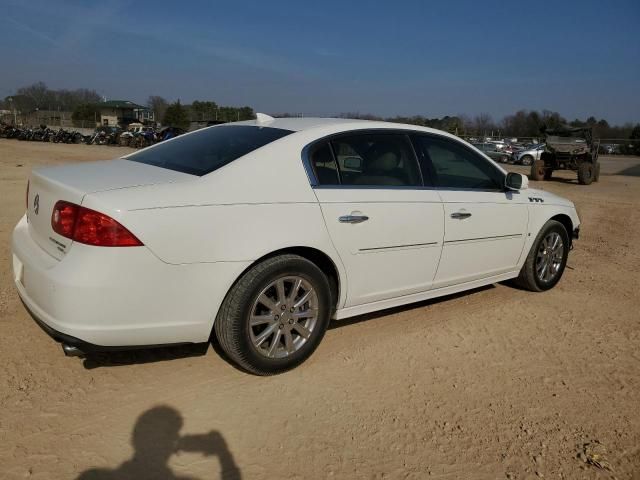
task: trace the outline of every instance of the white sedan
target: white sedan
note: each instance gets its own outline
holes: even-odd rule
[[[264,375],[282,372],[303,363],[319,345],[329,322],[512,279],[527,290],[542,291],[553,287],[561,279],[573,238],[577,238],[580,221],[572,202],[547,192],[529,189],[527,176],[506,172],[481,152],[456,137],[440,131],[408,125],[341,119],[275,119],[259,113],[256,120],[204,128],[115,160],[46,168],[32,172],[27,190],[27,212],[15,228],[12,242],[15,285],[25,305],[37,322],[73,356],[109,349],[206,342],[214,336],[231,359],[249,372]]]

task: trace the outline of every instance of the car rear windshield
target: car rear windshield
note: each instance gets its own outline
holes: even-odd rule
[[[252,126],[227,125],[207,128],[177,138],[133,154],[126,159],[194,175],[203,176],[251,152],[293,132],[289,130],[274,128]]]

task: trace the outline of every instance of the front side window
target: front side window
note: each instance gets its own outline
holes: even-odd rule
[[[422,186],[422,181],[419,168],[410,142],[407,136],[400,134],[357,134],[331,139],[331,144],[342,185],[365,186]]]
[[[126,159],[199,176],[205,175],[255,150],[292,133],[292,131],[283,129],[253,126],[225,125],[214,127],[206,128],[187,135],[181,136],[169,141],[133,154]]]
[[[419,136],[418,142],[427,160],[431,165],[436,178],[437,185],[446,188],[475,189],[502,189],[504,175],[488,161],[461,144],[449,139],[427,136]]]

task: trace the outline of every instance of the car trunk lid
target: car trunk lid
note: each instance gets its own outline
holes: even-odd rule
[[[116,160],[67,165],[33,171],[30,178],[27,199],[27,217],[30,235],[41,248],[57,259],[61,259],[71,248],[72,240],[56,233],[52,227],[51,217],[55,204],[61,200],[81,205],[86,194],[163,183],[168,183],[193,180],[198,177],[187,174],[122,159]]]

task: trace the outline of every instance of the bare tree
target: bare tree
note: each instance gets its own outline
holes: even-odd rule
[[[480,114],[475,116],[473,121],[475,129],[479,135],[486,136],[488,132],[496,128],[492,118],[489,114],[485,113]]]
[[[169,105],[167,101],[163,97],[159,96],[152,96],[148,96],[147,105],[150,109],[154,111],[156,121],[161,121],[164,117],[166,112]]]

